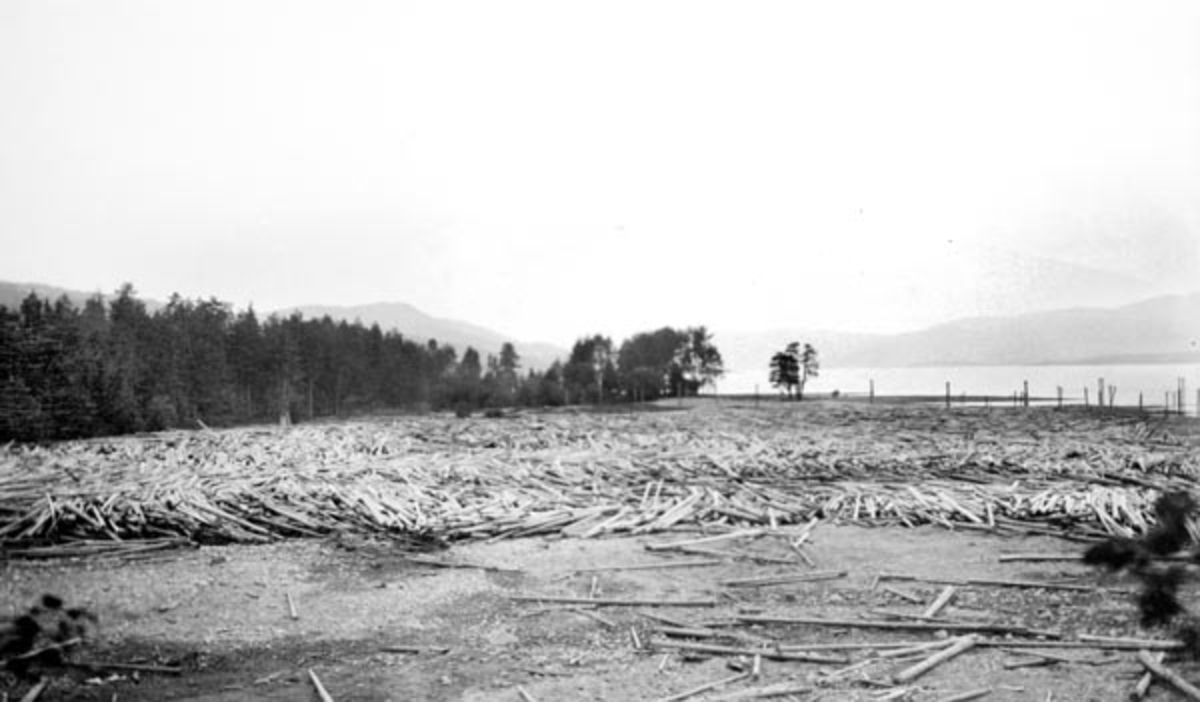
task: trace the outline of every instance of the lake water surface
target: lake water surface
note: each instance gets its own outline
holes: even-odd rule
[[[1161,365],[1057,365],[1035,366],[963,366],[895,368],[822,368],[819,377],[808,380],[806,392],[826,394],[838,389],[842,394],[868,395],[872,379],[876,395],[927,395],[944,397],[946,381],[951,382],[951,396],[958,399],[962,394],[1012,397],[1014,391],[1020,393],[1027,380],[1030,397],[1056,398],[1061,385],[1065,403],[1083,404],[1086,387],[1088,403],[1095,404],[1098,390],[1098,379],[1104,378],[1107,405],[1109,387],[1116,386],[1115,404],[1119,406],[1138,406],[1140,392],[1145,406],[1163,407],[1166,392],[1171,394],[1170,401],[1174,407],[1177,379],[1184,378],[1185,407],[1191,414],[1196,411],[1197,391],[1200,387],[1200,364],[1165,364]],[[752,394],[775,395],[778,391],[769,385],[769,371],[765,366],[760,370],[733,370],[719,381],[718,390],[721,394]]]

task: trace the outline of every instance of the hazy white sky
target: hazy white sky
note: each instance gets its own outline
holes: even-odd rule
[[[304,303],[409,302],[432,314],[468,320],[526,339],[568,344],[578,336],[704,323],[717,330],[797,326],[898,331],[968,314],[1007,312],[1063,304],[1112,303],[1200,287],[1200,4],[1193,0],[930,2],[653,2],[379,2],[276,0],[4,0],[0,10],[0,278],[107,292],[130,280],[145,297],[215,297],[262,311]]]

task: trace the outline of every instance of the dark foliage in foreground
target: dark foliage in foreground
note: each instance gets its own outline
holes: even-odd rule
[[[65,608],[63,599],[51,594],[45,594],[40,602],[0,628],[0,669],[4,669],[20,678],[25,678],[47,668],[62,666],[65,662],[65,652],[80,645],[92,635],[96,624],[96,617],[82,608]]]
[[[1199,506],[1191,495],[1182,491],[1162,494],[1155,503],[1156,525],[1141,539],[1115,538],[1092,545],[1085,553],[1083,559],[1086,564],[1103,567],[1112,572],[1127,570],[1141,580],[1142,588],[1136,599],[1142,627],[1173,627],[1175,635],[1184,642],[1186,653],[1200,659],[1200,624],[1179,599],[1179,591],[1189,574],[1189,566],[1181,563],[1165,564],[1156,559],[1172,555],[1194,545],[1187,527],[1188,519]],[[1200,562],[1200,550],[1190,553],[1191,561]]]

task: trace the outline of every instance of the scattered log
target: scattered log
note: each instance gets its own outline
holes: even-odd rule
[[[923,618],[930,619],[934,617],[946,606],[957,591],[956,585],[947,585],[933,602],[922,615]]]
[[[579,604],[597,606],[636,607],[716,607],[716,600],[665,600],[643,599],[619,599],[594,598],[562,596],[512,595],[507,598],[514,601],[535,602],[544,602],[566,604]]]
[[[702,685],[680,693],[659,699],[657,702],[678,702],[714,689],[738,682],[750,677],[752,673],[740,673],[735,675]]]
[[[981,688],[979,689],[959,693],[943,699],[939,702],[966,702],[988,696],[994,691],[990,688]]]
[[[843,578],[847,575],[847,571],[806,571],[801,573],[787,574],[780,574],[747,578],[720,580],[717,584],[726,587],[740,588],[745,587],[760,587]]]
[[[313,670],[310,668],[307,672],[318,696],[322,702],[334,702],[334,700],[326,690],[321,681]]]
[[[1139,650],[1137,654],[1138,659],[1146,669],[1174,687],[1188,699],[1200,702],[1200,689],[1183,679],[1179,674],[1163,665],[1152,655],[1146,650]]]
[[[652,647],[694,651],[724,655],[744,655],[748,656],[761,655],[764,659],[784,661],[798,661],[831,664],[841,664],[849,662],[848,658],[841,656],[822,655],[814,653],[794,652],[788,652],[772,649],[760,649],[689,642],[675,641],[655,640],[651,642]]]
[[[969,635],[956,639],[948,646],[916,664],[899,672],[892,677],[897,684],[903,684],[914,680],[940,664],[969,650],[977,644],[976,636]]]
[[[825,626],[844,628],[858,628],[924,631],[951,631],[985,633],[1035,637],[1058,638],[1062,635],[1057,632],[1030,629],[1026,627],[1015,625],[980,623],[957,623],[949,622],[941,623],[840,619],[794,616],[788,617],[774,616],[738,615],[734,617],[739,621],[754,624],[771,624]]]

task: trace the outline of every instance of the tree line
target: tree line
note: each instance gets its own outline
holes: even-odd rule
[[[635,335],[617,347],[608,336],[597,335],[577,340],[566,362],[557,361],[544,370],[522,370],[519,354],[508,342],[493,356],[468,347],[460,355],[452,345],[408,339],[401,332],[355,322],[303,318],[299,313],[260,320],[252,308],[240,311],[216,299],[188,300],[176,295],[163,307],[151,312],[128,283],[107,300],[97,294],[78,308],[65,296],[53,301],[29,294],[15,310],[0,305],[0,440],[38,441],[131,433],[181,427],[216,426],[265,421],[300,421],[392,410],[454,409],[462,414],[485,408],[641,401],[696,394],[724,373],[720,355],[705,327],[677,330],[669,327]]]

